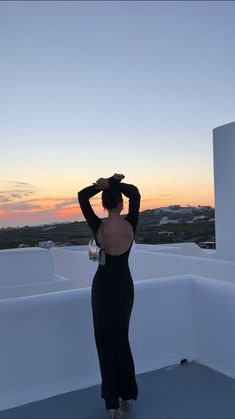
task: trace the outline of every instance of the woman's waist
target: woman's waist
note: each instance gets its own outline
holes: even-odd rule
[[[99,264],[97,268],[97,271],[106,272],[104,271],[112,272],[112,274],[119,273],[130,273],[130,269],[129,265],[128,260],[120,262],[117,262],[115,259],[111,260],[106,258],[105,263],[104,265]]]

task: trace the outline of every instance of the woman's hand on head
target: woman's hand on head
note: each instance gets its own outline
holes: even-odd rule
[[[109,187],[109,180],[106,178],[100,178],[95,182],[93,184],[96,188],[101,190],[108,189]],[[116,173],[112,176],[116,179],[120,181],[126,177],[122,174],[118,174]]]
[[[122,174],[118,174],[116,173],[112,176],[115,178],[121,181],[124,177],[125,178],[126,177]]]
[[[104,178],[100,178],[95,182],[93,184],[96,188],[101,190],[108,189],[109,187],[109,183],[108,179]]]

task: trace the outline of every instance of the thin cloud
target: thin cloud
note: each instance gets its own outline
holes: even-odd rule
[[[56,209],[58,206],[59,208],[66,207],[77,204],[78,202],[78,200],[74,198],[70,198],[72,199],[63,200],[63,201],[56,204],[55,205]]]
[[[23,197],[29,197],[34,195],[39,189],[34,185],[28,182],[17,181],[5,180],[6,184],[7,184],[6,188],[1,189],[0,192],[0,204],[2,203],[11,202],[13,203],[26,198]]]
[[[18,217],[21,218],[37,219],[47,217],[54,217],[56,221],[58,216],[64,217],[70,214],[79,214],[79,207],[76,198],[72,198],[70,197],[67,199],[63,197],[62,198],[46,197],[37,198],[12,202],[7,202],[4,197],[5,202],[0,205],[1,210],[0,215],[3,218],[7,213],[8,219],[13,216],[17,214]]]
[[[13,201],[3,195],[0,195],[0,203],[3,202],[10,202]]]
[[[19,221],[19,223],[24,222],[26,223],[40,220],[50,219],[51,221],[61,219],[80,218],[81,214],[81,210],[78,201],[77,193],[69,197],[46,197],[48,196],[40,197],[34,197],[34,195],[39,189],[34,185],[26,182],[6,180],[6,188],[1,188],[0,193],[0,216],[1,222],[9,223]],[[92,206],[97,207],[101,207],[101,196],[96,196],[92,201]]]
[[[11,196],[17,198],[21,198],[22,196],[22,194],[18,193],[12,193]]]
[[[30,186],[34,186],[32,184],[27,182],[17,181],[6,180],[7,183],[10,183],[20,187],[23,186],[25,187],[26,185]]]
[[[31,189],[26,189],[22,190],[22,189],[13,188],[11,189],[4,189],[0,190],[1,195],[2,194],[6,194],[17,193],[19,192],[20,193],[34,193],[35,191]]]

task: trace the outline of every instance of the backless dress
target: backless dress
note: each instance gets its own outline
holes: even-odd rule
[[[138,396],[138,388],[135,376],[135,368],[128,335],[130,318],[134,301],[134,286],[128,262],[129,255],[134,239],[133,239],[129,249],[120,255],[111,255],[106,252],[106,260],[105,265],[98,264],[97,270],[93,278],[91,289],[91,302],[93,321],[94,334],[102,380],[101,385],[101,396],[105,402],[106,409],[116,409],[120,406],[119,398],[136,400]],[[131,184],[123,183],[113,177],[109,178],[109,188],[113,190],[120,191],[129,199],[129,209],[128,214],[124,217],[131,225],[135,234],[138,221],[138,217],[140,202],[140,194],[138,188]],[[103,221],[94,212],[90,204],[89,199],[101,191],[93,185],[85,188],[78,192],[78,200],[82,211],[95,237],[96,244],[100,246],[96,236],[97,231]]]

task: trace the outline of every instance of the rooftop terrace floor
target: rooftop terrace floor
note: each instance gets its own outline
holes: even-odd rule
[[[126,414],[124,418],[135,419],[133,418],[145,419],[149,418],[160,419],[176,418],[181,419],[199,418],[208,419],[216,418],[227,419],[235,418],[235,380],[215,370],[193,361],[194,362],[174,365],[149,372],[136,375],[139,391],[138,397],[130,413]],[[105,409],[103,400],[100,396],[100,384],[88,388],[63,394],[2,411],[0,411],[0,418],[16,419],[66,419],[105,419],[110,417],[109,412]]]

